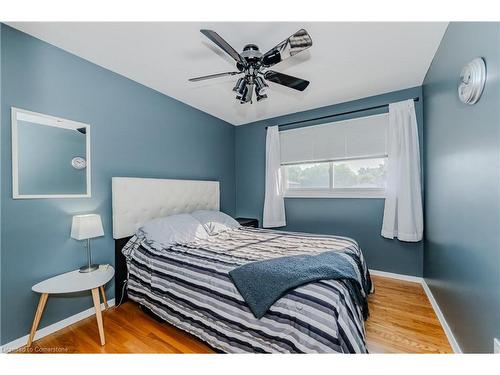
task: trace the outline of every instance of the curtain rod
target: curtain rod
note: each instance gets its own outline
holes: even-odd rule
[[[329,118],[335,117],[352,114],[360,112],[363,112],[371,110],[379,109],[390,106],[388,105],[390,104],[385,104],[381,105],[365,108],[339,113],[334,114],[320,117],[292,122],[287,123],[278,125],[278,128],[307,122],[321,120]],[[419,97],[415,97],[414,99],[413,97],[414,102],[419,102]],[[269,126],[264,127],[267,129]]]

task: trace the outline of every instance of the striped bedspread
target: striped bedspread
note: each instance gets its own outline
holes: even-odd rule
[[[240,265],[253,261],[302,254],[312,255],[332,250],[351,254],[359,259],[361,277],[369,279],[369,274],[360,249],[354,240],[342,237],[325,236],[241,227],[203,240],[162,249],[148,241],[140,232],[128,242],[123,251],[128,260],[129,276],[127,291],[131,299],[145,306],[167,322],[198,337],[216,349],[229,353],[367,353],[362,313],[342,281],[323,280],[298,287],[277,301],[261,319],[255,318],[229,277],[228,272]]]

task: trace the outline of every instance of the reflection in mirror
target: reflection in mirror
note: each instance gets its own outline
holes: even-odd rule
[[[90,197],[89,132],[89,125],[81,123],[18,109],[12,108],[13,178],[13,198],[45,198]]]

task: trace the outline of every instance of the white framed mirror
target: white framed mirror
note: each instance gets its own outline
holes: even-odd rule
[[[12,165],[13,199],[52,198],[83,198],[91,196],[90,125],[83,123],[12,107],[11,111],[12,121]]]

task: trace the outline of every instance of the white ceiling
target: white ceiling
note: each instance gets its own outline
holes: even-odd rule
[[[90,61],[231,123],[236,125],[411,87],[421,85],[448,23],[358,23],[346,22],[316,23],[286,23],[282,22],[254,23],[62,23],[51,22],[38,23],[16,22],[9,25]],[[304,93],[271,83],[267,101],[242,105],[235,100],[232,90],[236,77],[221,78],[193,83],[186,81],[191,77],[234,70],[234,62],[198,31],[202,28],[214,29],[240,53],[246,43],[256,43],[265,52],[301,28],[306,28],[313,40],[313,47],[273,67],[274,70],[312,81]]]

